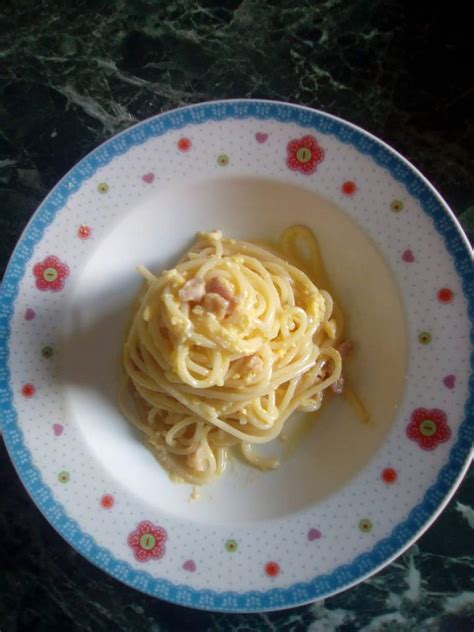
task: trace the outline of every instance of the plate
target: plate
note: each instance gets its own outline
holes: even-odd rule
[[[16,470],[35,503],[58,532],[88,560],[128,585],[165,600],[202,609],[248,612],[286,608],[329,596],[359,582],[398,556],[428,527],[451,497],[470,461],[473,426],[472,382],[470,391],[470,316],[473,312],[472,252],[453,214],[426,179],[393,149],[364,131],[333,116],[299,106],[256,100],[235,100],[194,105],[154,117],[119,134],[83,159],[60,181],[33,216],[13,254],[4,279],[1,302],[0,393],[4,438]],[[280,469],[262,474],[235,460],[224,477],[194,494],[191,485],[172,483],[117,408],[120,351],[130,307],[141,283],[136,267],[141,263],[154,270],[171,267],[199,231],[217,228],[235,238],[274,239],[288,224],[306,223],[317,236],[328,271],[347,317],[349,334],[357,346],[346,371],[369,412],[372,423],[362,424],[341,398],[328,403],[300,444],[287,447]]]

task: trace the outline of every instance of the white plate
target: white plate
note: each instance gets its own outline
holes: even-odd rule
[[[469,463],[473,428],[472,393],[468,403],[470,362],[468,305],[473,308],[472,254],[455,218],[428,182],[396,152],[364,131],[334,117],[302,107],[254,100],[207,103],[166,113],[139,124],[102,145],[71,170],[39,207],[13,254],[4,281],[0,319],[0,393],[4,434],[9,453],[26,488],[52,525],[87,559],[127,584],[163,599],[200,608],[242,612],[289,607],[333,594],[362,580],[401,553],[432,522],[454,491]],[[199,231],[217,228],[236,238],[273,238],[294,222],[307,224],[317,234],[325,261],[348,320],[349,334],[357,346],[348,366],[350,379],[369,410],[374,423],[362,425],[343,401],[332,399],[311,431],[274,472],[260,473],[236,461],[222,479],[202,489],[200,500],[191,500],[192,487],[173,483],[119,412],[116,403],[120,350],[129,307],[141,283],[135,267],[141,263],[156,271],[171,265]]]

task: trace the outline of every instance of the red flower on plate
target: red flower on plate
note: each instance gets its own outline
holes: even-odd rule
[[[181,137],[177,143],[177,146],[180,151],[185,152],[189,151],[191,149],[192,143],[190,139],[186,137]]]
[[[63,289],[65,281],[69,274],[69,267],[63,263],[55,256],[47,256],[42,262],[35,265],[33,269],[33,273],[36,278],[36,287],[43,292],[48,290],[57,292]]]
[[[143,521],[138,524],[136,529],[129,534],[128,539],[128,544],[133,550],[136,559],[142,563],[151,559],[161,559],[165,553],[165,542],[167,538],[167,533],[165,529],[148,521]]]
[[[270,577],[275,577],[279,575],[281,570],[280,566],[278,562],[272,561],[266,563],[264,569],[266,574]]]
[[[451,431],[447,423],[447,416],[441,409],[430,409],[418,408],[412,413],[410,422],[406,429],[407,436],[412,440],[417,442],[422,449],[427,450],[433,450],[441,443],[448,441],[451,436]]]
[[[106,509],[110,509],[114,506],[115,502],[114,496],[110,494],[105,494],[101,497],[100,502],[101,506]]]
[[[315,137],[308,135],[299,139],[291,140],[287,146],[287,164],[290,169],[300,171],[307,176],[315,172],[318,164],[323,161],[325,154],[324,150],[318,143]]]
[[[88,239],[91,235],[91,228],[87,225],[84,224],[79,227],[78,232],[78,237],[83,240],[84,240]]]

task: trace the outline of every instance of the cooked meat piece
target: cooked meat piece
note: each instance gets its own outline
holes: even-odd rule
[[[331,388],[333,392],[339,395],[343,393],[344,387],[344,379],[345,378],[341,377],[333,384],[332,384]]]
[[[261,357],[257,354],[253,354],[242,361],[243,365],[243,369],[248,372],[256,372],[260,371],[263,367],[264,363]]]
[[[229,305],[229,301],[225,300],[222,296],[216,293],[210,292],[205,294],[202,304],[207,310],[215,315],[217,319],[221,319],[226,316]]]
[[[184,285],[179,291],[179,297],[182,302],[200,302],[204,296],[206,291],[204,280],[198,277],[194,277],[187,281]]]
[[[187,463],[191,468],[201,472],[206,470],[205,452],[202,446],[199,446],[195,452],[191,454],[187,455],[186,460]]]
[[[206,285],[206,291],[209,293],[214,293],[220,295],[224,299],[230,302],[235,298],[230,283],[218,276],[212,278]]]
[[[345,340],[339,345],[337,349],[341,356],[344,357],[348,355],[352,352],[354,346],[351,340]]]

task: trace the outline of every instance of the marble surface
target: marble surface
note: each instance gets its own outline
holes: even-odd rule
[[[310,105],[345,118],[368,129],[403,153],[430,179],[455,211],[471,238],[474,234],[474,136],[472,70],[472,35],[468,18],[446,4],[443,10],[431,5],[383,0],[169,0],[80,0],[76,2],[7,0],[0,5],[0,271],[4,268],[22,229],[46,193],[71,166],[102,141],[136,121],[183,104],[224,97],[264,97]],[[40,514],[21,485],[0,440],[0,631],[94,631],[250,630],[371,631],[439,631],[472,632],[474,626],[474,475],[472,469],[439,519],[409,551],[370,580],[335,597],[308,606],[264,615],[232,615],[197,612],[155,600],[118,583],[85,561],[64,542]]]

